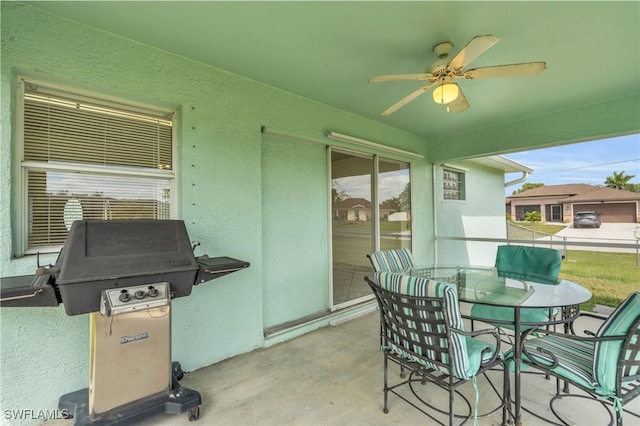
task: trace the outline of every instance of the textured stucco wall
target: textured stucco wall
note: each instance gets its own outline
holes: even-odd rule
[[[0,275],[7,276],[34,273],[35,257],[12,258],[12,168],[15,84],[18,75],[46,80],[127,99],[176,108],[179,113],[179,160],[180,216],[186,223],[191,239],[202,243],[197,254],[227,255],[251,262],[251,268],[194,288],[192,296],[173,301],[173,356],[189,371],[264,345],[263,330],[265,323],[272,324],[284,319],[277,309],[264,310],[265,300],[271,306],[301,306],[297,316],[328,308],[327,267],[320,276],[308,277],[327,265],[328,242],[326,212],[327,188],[318,191],[322,182],[328,186],[325,163],[317,164],[319,146],[303,147],[266,145],[260,132],[261,125],[316,140],[325,140],[324,130],[333,130],[366,138],[427,155],[428,141],[384,125],[259,84],[243,78],[61,19],[24,4],[3,1],[1,19],[2,32],[0,158]],[[1,310],[0,384],[2,409],[55,409],[60,395],[88,385],[88,318],[84,316],[69,317],[59,308],[5,308]],[[430,257],[432,242],[430,194],[430,166],[427,160],[414,162],[414,191],[428,195],[414,201],[415,253],[418,260]],[[298,238],[292,243],[274,235],[284,228],[280,215],[287,214],[279,188],[294,174],[302,179],[307,172],[311,191],[303,200],[313,212],[288,217],[289,232],[306,233],[312,238]],[[0,419],[1,424],[30,424],[33,420]],[[299,162],[283,168],[275,167],[288,157]],[[55,262],[55,255],[42,256],[42,263]],[[303,281],[308,291],[295,291]],[[288,271],[284,280],[277,271]],[[303,262],[290,259],[299,254]],[[305,209],[299,204],[296,213]]]
[[[437,236],[445,237],[506,238],[506,229],[504,203],[504,173],[498,170],[483,166],[471,161],[463,161],[450,164],[465,170],[466,199],[461,201],[443,200],[442,167],[436,167],[436,198]],[[483,265],[492,266],[495,260],[496,243],[438,240],[437,247],[438,261],[446,264],[448,259],[455,259],[459,262],[466,262],[471,265]]]
[[[326,147],[319,144],[303,143],[265,135],[263,139],[262,181],[263,217],[263,263],[264,325],[266,329],[327,309],[329,305],[329,277],[330,263],[327,250],[329,246],[328,205],[328,183]],[[288,263],[305,265],[304,270],[281,265]],[[292,299],[297,300],[295,304],[289,303]]]

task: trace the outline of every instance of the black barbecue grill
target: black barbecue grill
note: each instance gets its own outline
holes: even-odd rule
[[[61,396],[59,407],[75,419],[75,424],[131,424],[145,417],[159,413],[177,414],[188,411],[190,420],[198,419],[201,400],[199,392],[179,386],[178,381],[183,377],[179,363],[171,361],[170,303],[173,298],[189,296],[193,286],[248,267],[250,263],[227,257],[195,257],[184,223],[176,220],[143,221],[139,220],[103,221],[75,221],[55,264],[38,268],[36,275],[2,278],[1,306],[55,306],[62,302],[68,315],[90,314],[90,387]]]

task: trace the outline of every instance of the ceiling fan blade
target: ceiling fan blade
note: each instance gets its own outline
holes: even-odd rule
[[[546,69],[546,62],[530,62],[528,63],[502,65],[478,68],[469,70],[464,73],[464,77],[467,79],[476,79],[502,77],[513,77],[537,75]]]
[[[461,89],[459,89],[458,97],[447,105],[447,112],[457,113],[462,112],[469,108],[469,104]]]
[[[426,85],[411,93],[407,96],[394,104],[380,114],[385,116],[391,114],[399,109],[419,96],[423,94],[430,89],[431,85]]]
[[[427,80],[434,79],[433,75],[429,73],[423,73],[419,74],[405,74],[385,75],[377,76],[373,77],[368,80],[369,83],[383,82],[392,81],[404,81]]]
[[[499,41],[500,41],[500,37],[492,35],[479,35],[470,40],[468,44],[449,62],[450,67],[454,69],[459,69],[465,67],[474,60]]]

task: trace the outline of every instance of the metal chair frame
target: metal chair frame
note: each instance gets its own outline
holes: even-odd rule
[[[462,425],[473,415],[471,403],[458,389],[463,384],[497,366],[502,366],[504,373],[502,394],[490,383],[500,398],[500,406],[478,417],[487,416],[502,408],[502,424],[506,426],[509,403],[509,373],[500,354],[500,337],[496,328],[468,332],[451,328],[449,319],[444,309],[445,297],[429,297],[415,296],[397,293],[384,289],[369,279],[365,278],[376,297],[380,310],[381,343],[384,354],[384,401],[383,412],[388,413],[388,393],[391,392],[439,424],[444,425],[433,413],[426,410],[424,406],[448,416],[448,425],[454,425],[454,418],[463,418]],[[495,350],[492,356],[483,362],[473,378],[465,379],[455,377],[452,372],[452,358],[450,350],[453,332],[466,336],[476,337],[482,335],[492,336],[495,341]],[[414,385],[418,382],[423,385],[429,382],[449,392],[449,405],[448,410],[437,408],[420,397]],[[409,371],[409,377],[391,385],[389,383],[388,365],[390,361]],[[469,414],[455,414],[454,407],[455,394],[459,395],[469,410]],[[400,393],[397,389],[407,384],[417,401],[411,400]],[[401,355],[392,345],[403,350]]]
[[[616,375],[616,387],[614,398],[607,398],[595,392],[594,389],[588,388],[553,370],[558,364],[558,358],[551,352],[537,347],[537,351],[551,358],[552,362],[548,364],[536,360],[535,355],[529,352],[528,348],[523,345],[523,358],[522,362],[546,373],[556,378],[556,392],[549,402],[549,406],[552,412],[562,425],[569,425],[553,407],[554,402],[566,397],[572,397],[589,398],[595,400],[604,406],[608,411],[610,418],[609,426],[614,425],[623,426],[622,411],[627,403],[640,395],[640,316],[638,316],[633,323],[627,335],[595,337],[592,333],[585,331],[586,336],[559,333],[547,330],[536,330],[537,336],[558,336],[564,339],[577,341],[600,342],[619,341],[622,346],[617,362]],[[571,393],[568,385],[572,385],[584,391],[588,396]],[[621,410],[615,410],[614,399],[619,398]],[[602,317],[583,312],[580,316],[588,316],[603,319]],[[640,415],[626,410],[626,412],[640,419]],[[561,391],[560,380],[566,384]],[[524,334],[529,334],[535,330],[529,330]],[[614,407],[614,414],[610,409]]]

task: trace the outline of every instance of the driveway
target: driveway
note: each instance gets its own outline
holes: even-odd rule
[[[600,228],[574,228],[573,225],[569,225],[563,230],[555,234],[554,239],[566,237],[566,241],[600,243],[637,244],[640,237],[640,224],[632,223],[602,223]],[[610,251],[635,253],[637,249],[631,248],[593,247],[570,246],[569,249],[580,250]]]

